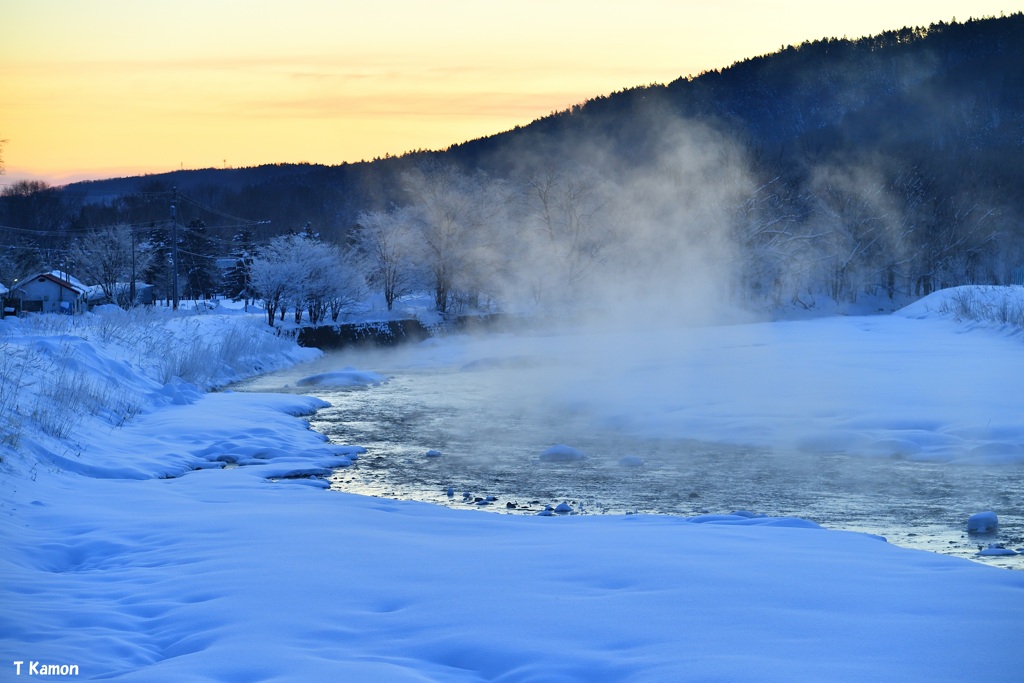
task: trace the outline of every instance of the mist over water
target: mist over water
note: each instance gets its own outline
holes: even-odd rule
[[[292,388],[302,376],[352,365],[388,375],[389,383],[364,389],[314,388],[316,395],[333,404],[313,417],[310,425],[337,443],[362,445],[369,450],[354,467],[336,471],[331,488],[368,495],[419,500],[447,506],[512,514],[535,514],[547,506],[568,500],[582,514],[721,514],[742,510],[761,515],[802,517],[831,528],[876,533],[897,544],[972,558],[980,544],[996,541],[1024,545],[1024,467],[917,462],[908,459],[742,445],[744,425],[720,432],[718,439],[692,439],[675,435],[647,413],[667,409],[671,419],[685,420],[686,407],[653,382],[648,405],[637,405],[637,382],[642,390],[645,359],[653,376],[667,371],[660,358],[642,343],[643,335],[609,333],[605,335],[489,335],[483,338],[455,337],[397,349],[330,354],[317,364],[257,379],[244,389],[309,391],[311,387]],[[998,538],[973,538],[964,531],[968,514],[998,507],[1002,526]],[[539,454],[554,444],[567,444],[589,456],[580,462],[540,462]],[[680,348],[679,353],[696,353],[715,340],[696,334],[691,349]],[[986,558],[989,564],[1019,568],[1017,558]],[[666,351],[676,337],[660,338],[649,346]],[[619,463],[624,456],[636,456],[644,465],[630,468]],[[607,409],[617,405],[617,391],[622,397],[621,411]],[[442,452],[440,457],[425,456],[432,448]],[[719,357],[727,366],[729,351]]]

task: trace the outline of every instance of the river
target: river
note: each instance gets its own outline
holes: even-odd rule
[[[955,464],[827,453],[792,452],[672,438],[644,438],[596,421],[584,410],[543,400],[545,368],[518,357],[462,363],[421,362],[414,349],[330,353],[317,363],[259,377],[234,386],[235,390],[303,393],[320,397],[332,405],[310,418],[311,426],[335,443],[361,445],[368,450],[354,466],[334,472],[330,489],[505,514],[536,514],[563,501],[577,514],[665,514],[686,516],[744,511],[756,515],[801,517],[829,528],[874,533],[902,546],[959,556],[1001,567],[1024,569],[1024,556],[976,557],[979,547],[997,541],[1015,549],[1024,545],[1024,510],[1020,499],[1024,486],[1024,466]],[[371,387],[297,386],[300,378],[349,366],[372,370],[388,377],[388,382]],[[1001,527],[995,537],[967,534],[965,521],[971,512],[999,509]],[[538,455],[553,444],[567,444],[587,455],[586,460],[543,463]]]

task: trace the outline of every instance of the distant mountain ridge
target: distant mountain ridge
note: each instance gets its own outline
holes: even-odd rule
[[[634,124],[657,115],[671,114],[686,119],[711,121],[750,144],[792,154],[809,150],[824,153],[843,150],[852,145],[889,145],[924,144],[937,153],[964,144],[978,149],[1008,145],[1019,150],[1024,137],[1024,14],[1018,13],[1008,17],[935,24],[928,28],[905,28],[859,39],[821,39],[736,63],[730,67],[660,85],[638,87],[594,99],[566,111],[553,114],[519,130],[468,142],[448,150],[470,162],[482,162],[505,146],[515,146],[532,137],[556,140],[565,136],[583,138],[600,135],[617,142],[620,153],[640,158],[659,141],[658,131]]]
[[[664,85],[641,86],[599,97],[512,130],[455,145],[443,151],[419,151],[385,159],[332,166],[312,164],[270,164],[249,168],[188,170],[134,177],[73,183],[64,188],[89,203],[159,187],[216,195],[227,211],[258,219],[270,216],[280,227],[311,224],[329,232],[347,230],[359,211],[378,207],[401,197],[396,181],[402,170],[428,157],[504,176],[524,154],[535,160],[560,157],[599,139],[625,163],[643,164],[663,142],[658,125],[666,116],[710,124],[796,174],[809,158],[880,153],[922,159],[939,153],[955,163],[958,175],[965,167],[982,174],[976,179],[1015,193],[1014,204],[1024,209],[1019,195],[1024,184],[1020,162],[1024,148],[1024,12],[1010,16],[887,31],[874,37],[815,40]],[[296,193],[307,201],[286,216],[270,205],[294,206]]]

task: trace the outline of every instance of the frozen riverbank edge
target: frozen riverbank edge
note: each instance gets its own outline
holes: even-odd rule
[[[65,358],[94,380],[111,377],[137,397],[137,415],[120,426],[103,413],[81,417],[73,431],[61,439],[28,430],[3,454],[0,532],[6,551],[0,561],[0,669],[14,676],[14,661],[78,665],[76,680],[216,681],[369,680],[399,681],[695,680],[968,680],[983,675],[1013,677],[1024,665],[1020,645],[1024,620],[1024,573],[996,570],[966,561],[895,547],[867,535],[823,530],[801,520],[722,517],[700,520],[646,516],[540,518],[474,514],[425,505],[321,492],[316,478],[281,479],[334,467],[353,451],[327,444],[298,417],[320,407],[318,400],[294,395],[205,393],[184,382],[155,380],[114,346],[62,335],[26,335],[22,329],[6,343],[73,349]],[[228,460],[250,465],[222,470]],[[209,339],[227,329],[202,331]]]

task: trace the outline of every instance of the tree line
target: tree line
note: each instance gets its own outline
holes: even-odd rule
[[[450,148],[343,166],[283,165],[76,184],[65,188],[18,182],[0,194],[0,283],[61,260],[85,262],[85,250],[70,251],[75,238],[124,224],[138,251],[134,270],[166,295],[171,288],[169,263],[176,250],[183,294],[260,296],[279,321],[284,310],[319,321],[369,289],[389,309],[412,291],[429,291],[436,311],[560,309],[590,301],[673,299],[708,286],[743,305],[808,305],[817,296],[852,302],[865,295],[908,299],[954,284],[1024,281],[1024,89],[1024,13],[1006,17],[901,29],[866,38],[816,40],[662,86],[646,86],[603,96],[512,131]],[[320,255],[282,278],[291,284],[269,299],[252,288],[253,275],[267,265],[260,253],[298,264],[301,252]],[[320,257],[338,264],[339,291],[303,294],[302,273],[321,272]],[[176,241],[167,224],[172,183],[185,186]]]

